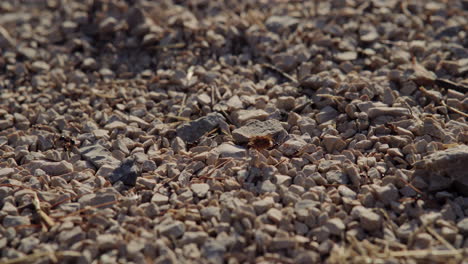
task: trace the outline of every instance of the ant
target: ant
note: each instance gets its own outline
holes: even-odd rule
[[[56,142],[60,142],[63,147],[67,152],[71,152],[72,148],[77,145],[76,144],[75,140],[70,137],[64,135],[60,135],[54,142],[54,145],[58,143]]]

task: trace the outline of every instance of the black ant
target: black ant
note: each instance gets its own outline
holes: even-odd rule
[[[70,137],[64,135],[60,135],[58,138],[58,139],[55,140],[54,145],[58,143],[58,141],[67,152],[71,152],[72,148],[77,145],[76,144],[75,140]]]

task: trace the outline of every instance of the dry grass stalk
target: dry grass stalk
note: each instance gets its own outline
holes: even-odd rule
[[[42,222],[43,221],[47,227],[48,228],[49,228],[55,225],[55,221],[44,212],[41,207],[40,202],[38,198],[37,193],[34,193],[34,198],[32,202],[36,212],[39,216]]]

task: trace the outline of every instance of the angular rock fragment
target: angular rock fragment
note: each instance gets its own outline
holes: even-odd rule
[[[168,197],[164,195],[159,193],[155,193],[151,199],[151,202],[156,204],[157,205],[162,205],[166,204],[169,200],[169,197]]]
[[[296,102],[295,103],[295,98],[291,96],[283,96],[279,97],[277,102],[276,104],[278,108],[283,109],[287,111],[288,111],[292,110],[295,106]]]
[[[106,17],[99,25],[99,31],[104,34],[110,33],[114,32],[116,26],[118,22],[114,17]]]
[[[49,71],[50,67],[46,62],[42,61],[35,61],[35,62],[31,64],[31,70],[33,70],[35,72],[40,72]]]
[[[205,197],[208,192],[210,188],[210,187],[208,184],[204,183],[196,183],[198,184],[193,184],[191,185],[191,189],[197,197],[201,198]]]
[[[185,224],[179,221],[175,221],[168,224],[163,225],[159,227],[159,230],[162,235],[171,237],[175,238],[179,237],[183,235],[185,231]]]
[[[192,243],[198,244],[199,245],[205,242],[208,237],[208,235],[206,232],[202,231],[186,231],[181,239],[181,244],[184,245]]]
[[[28,217],[24,216],[15,216],[7,215],[3,220],[2,224],[5,228],[18,226],[21,225],[28,225],[30,224],[30,220]]]
[[[468,236],[468,218],[463,218],[465,219],[461,220],[457,223],[457,227],[461,233],[462,234],[466,236],[467,234]]]
[[[48,175],[53,176],[62,175],[73,171],[73,165],[67,161],[53,162],[41,160],[34,160],[25,165],[26,169],[27,168],[32,172],[38,169],[40,169],[47,173]]]
[[[346,142],[338,136],[327,135],[323,137],[323,141],[322,142],[327,152],[332,153],[336,150],[336,151],[340,151],[344,149],[346,146]]]
[[[382,201],[385,205],[389,205],[392,201],[396,201],[399,198],[398,189],[391,183],[384,186],[380,187],[379,186],[376,190],[377,195],[380,201]]]
[[[64,244],[72,245],[73,244],[86,238],[86,234],[80,226],[75,226],[75,227],[69,230],[62,232],[58,235],[57,240]]]
[[[275,208],[270,208],[272,209],[269,209],[267,213],[266,213],[269,220],[276,224],[280,223],[283,217],[282,212],[279,210]]]
[[[58,162],[46,162],[39,167],[48,174],[52,176],[65,174],[73,171],[73,165],[70,163],[66,161],[62,161]]]
[[[453,187],[463,195],[468,195],[468,179],[467,175],[468,167],[468,146],[464,145],[460,145],[460,146],[441,151],[438,151],[428,156],[424,157],[424,159],[414,164],[415,168],[415,172],[414,177],[422,177],[429,184],[428,191],[441,191]]]
[[[115,247],[117,242],[119,238],[117,235],[113,234],[101,234],[103,235],[99,235],[96,239],[97,247],[101,250],[109,250]]]
[[[262,121],[266,120],[269,114],[263,110],[259,109],[255,109],[253,110],[240,110],[236,111],[233,115],[233,118],[237,124],[242,125],[243,125],[248,121],[253,119]]]
[[[296,153],[302,150],[307,144],[304,140],[299,137],[295,136],[297,137],[293,137],[282,144],[278,149],[280,151],[285,155],[288,156],[294,155]]]
[[[378,39],[379,36],[376,29],[372,27],[371,29],[366,32],[360,35],[360,40],[364,42],[373,42]]]
[[[429,84],[433,83],[436,79],[437,77],[435,73],[426,69],[425,67],[416,62],[413,64],[413,68],[414,72],[410,79],[420,85]]]
[[[133,7],[129,9],[127,15],[127,22],[130,28],[133,28],[143,23],[144,23],[145,19],[144,11],[140,8],[136,7]]]
[[[379,116],[388,115],[396,117],[403,116],[408,116],[411,114],[409,110],[410,109],[399,107],[370,107],[368,111],[368,115],[371,119]]]
[[[11,176],[15,171],[13,168],[1,168],[0,171],[0,178],[7,177]]]
[[[336,54],[336,59],[340,61],[349,61],[357,59],[358,53],[354,51],[345,51],[347,52],[343,52]]]
[[[382,217],[378,214],[367,208],[360,206],[358,206],[352,209],[351,215],[353,215],[360,219],[361,225],[363,229],[370,232],[375,231],[381,228],[382,224]]]
[[[220,158],[221,157],[228,158],[241,158],[245,157],[247,152],[245,148],[227,143],[224,143],[220,145],[215,149],[212,151],[219,153]]]
[[[98,168],[106,164],[118,165],[120,163],[117,159],[113,157],[111,152],[106,149],[106,148],[99,144],[95,144],[95,145],[86,146],[79,149],[80,152],[84,159],[90,162],[95,166]]]
[[[81,197],[78,201],[82,207],[89,206],[100,206],[100,209],[101,208],[111,207],[112,205],[110,204],[105,206],[101,206],[101,205],[114,202],[117,200],[116,194],[111,192],[98,192],[100,193],[95,193],[87,194]]]
[[[288,16],[271,16],[266,20],[265,24],[270,31],[275,31],[273,32],[279,33],[289,29],[295,26],[299,23],[299,20],[295,18]]]
[[[303,78],[300,83],[301,85],[301,87],[313,89],[315,90],[320,88],[323,85],[324,81],[320,76],[316,75],[312,75]]]
[[[196,120],[184,124],[177,128],[177,136],[185,141],[190,144],[195,142],[199,139],[205,134],[211,131],[216,128],[221,126],[223,128],[228,126],[225,122],[225,118],[221,114],[217,113],[212,113],[200,118]]]
[[[259,136],[271,136],[275,141],[280,142],[287,136],[287,132],[286,132],[281,124],[278,120],[268,120],[266,121],[254,121],[244,126],[234,130],[232,133],[234,140],[238,143],[245,143],[249,141],[252,137]]]
[[[346,184],[350,181],[349,180],[346,174],[338,170],[331,170],[326,173],[326,178],[329,184]]]
[[[220,217],[220,208],[215,206],[207,206],[209,207],[202,208],[200,211],[201,216],[205,219],[209,219],[214,218],[219,219]]]
[[[141,175],[141,170],[134,159],[129,158],[125,160],[110,174],[108,178],[109,180],[112,184],[118,181],[122,181],[125,185],[134,186],[135,186],[137,178],[137,177]]]
[[[330,106],[326,106],[316,115],[316,119],[319,124],[321,124],[333,119],[334,119],[338,116],[338,112],[334,108]]]
[[[341,235],[342,233],[345,229],[345,225],[341,219],[339,218],[331,218],[333,219],[329,219],[325,225],[328,229],[332,235]]]
[[[4,27],[0,26],[0,48],[4,49],[7,48],[11,48],[15,46],[15,41]]]
[[[272,197],[265,197],[264,199],[257,201],[253,202],[252,204],[257,214],[261,214],[268,210],[269,209],[274,206],[274,201]]]

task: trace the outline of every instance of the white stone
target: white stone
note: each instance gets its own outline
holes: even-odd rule
[[[202,198],[206,196],[210,188],[210,187],[208,184],[204,183],[195,183],[190,186],[191,190],[195,193],[197,197]]]
[[[276,224],[280,223],[283,217],[283,215],[281,211],[275,208],[272,208],[268,210],[267,215],[268,219],[269,219]]]
[[[151,202],[156,204],[157,205],[163,205],[168,203],[169,199],[170,198],[164,195],[159,193],[155,193],[152,198],[151,201]]]
[[[338,236],[342,234],[345,229],[345,226],[343,222],[340,218],[331,218],[333,219],[329,219],[325,225],[325,227],[327,227],[331,234],[336,235]]]

